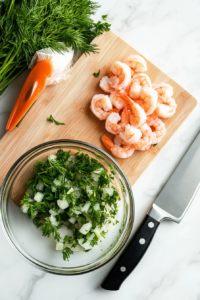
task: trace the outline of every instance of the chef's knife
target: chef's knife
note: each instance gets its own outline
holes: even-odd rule
[[[192,201],[200,185],[200,132],[187,152],[164,187],[153,204],[151,209],[145,218],[138,230],[133,239],[118,260],[102,284],[102,288],[109,290],[119,290],[122,283],[134,269],[147,250],[158,227],[161,221],[168,219],[177,223],[181,221],[184,215]]]

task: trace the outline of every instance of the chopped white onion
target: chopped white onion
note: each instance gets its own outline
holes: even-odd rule
[[[28,212],[29,206],[28,206],[25,204],[21,205],[20,209],[21,207],[22,212],[26,214]]]
[[[102,188],[103,192],[106,196],[107,193],[109,196],[112,196],[114,191],[113,188]]]
[[[92,171],[91,175],[94,181],[98,182],[100,175],[96,174],[93,172]]]
[[[85,224],[80,228],[79,232],[80,232],[85,235],[89,232],[92,226],[92,224],[93,223],[89,222]]]
[[[78,242],[80,245],[81,246],[86,250],[88,250],[92,249],[92,246],[90,245],[90,241],[88,241],[84,243],[84,239],[82,238],[83,239],[78,239]]]
[[[44,183],[40,182],[36,185],[36,189],[40,191],[43,191],[44,187]]]
[[[54,192],[58,189],[56,187],[51,185],[51,189],[53,193]]]
[[[65,245],[61,242],[56,242],[56,250],[58,251],[62,251],[64,246]]]
[[[51,220],[52,225],[57,226],[58,226],[59,222],[57,221],[55,216],[53,215],[52,214],[49,218],[50,222]]]
[[[92,172],[94,173],[99,174],[105,169],[102,168],[98,168],[100,169],[96,169],[95,171]]]
[[[70,223],[75,224],[75,223],[77,219],[74,217],[70,217],[69,220]]]
[[[75,190],[71,187],[69,191],[66,193],[69,194],[71,193]]]
[[[96,203],[93,208],[95,209],[93,210],[97,210],[95,211],[100,210],[100,204],[98,203]]]
[[[37,192],[34,197],[34,200],[38,202],[41,202],[43,200],[44,196],[44,194],[40,192]]]
[[[69,205],[67,201],[68,200],[62,199],[64,200],[57,200],[57,202],[58,206],[62,209],[66,209]]]
[[[77,215],[81,214],[82,212],[78,210],[74,209],[72,209],[72,212]]]
[[[54,179],[53,183],[57,186],[60,186],[61,185],[61,181],[57,179]]]
[[[58,159],[57,158],[57,156],[53,154],[50,154],[48,158],[50,161]]]
[[[85,204],[81,209],[82,212],[86,212],[87,213],[91,205],[91,203],[89,201],[85,203]]]
[[[68,158],[67,162],[73,163],[74,165],[75,161],[75,157],[76,156],[72,155]]]

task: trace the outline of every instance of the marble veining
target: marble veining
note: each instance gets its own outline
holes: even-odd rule
[[[144,257],[135,270],[123,284],[119,292],[112,292],[101,289],[100,285],[103,279],[115,262],[117,257],[100,269],[84,275],[63,277],[44,273],[27,264],[10,246],[0,228],[0,300],[52,300],[57,299],[62,300],[66,299],[73,300],[159,300],[200,300],[200,239],[199,235],[200,221],[200,191],[199,191],[187,213],[179,225],[168,221],[163,222],[159,227],[153,241]],[[99,20],[102,15],[108,14],[108,22],[112,23],[112,30],[166,73],[196,97],[200,102],[200,91],[199,87],[200,77],[200,0],[119,0],[102,0],[98,3],[102,5],[94,19]],[[200,109],[199,104],[135,184],[133,188],[136,210],[136,216],[132,234],[134,233],[151,205],[200,129]],[[5,127],[10,113],[20,90],[27,75],[27,70],[12,83],[0,98],[0,138],[5,132]]]

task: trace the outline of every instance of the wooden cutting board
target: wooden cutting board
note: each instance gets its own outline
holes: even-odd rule
[[[94,94],[103,93],[99,87],[100,78],[105,75],[111,64],[117,60],[121,60],[132,54],[140,54],[120,38],[112,32],[108,32],[96,38],[93,42],[99,46],[100,51],[98,54],[82,55],[73,67],[70,79],[57,85],[48,87],[44,90],[19,127],[11,131],[6,133],[0,142],[0,164],[1,168],[0,177],[0,185],[11,166],[21,155],[31,148],[41,143],[52,140],[61,139],[74,139],[84,141],[105,149],[100,140],[101,136],[106,133],[105,128],[105,121],[98,120],[91,112],[89,108],[90,102]],[[153,83],[165,82],[173,86],[174,90],[174,97],[178,105],[176,114],[171,118],[165,120],[167,132],[162,141],[156,146],[145,152],[139,151],[135,151],[134,155],[127,159],[116,159],[128,177],[132,186],[155,157],[196,106],[197,102],[195,98],[145,58],[147,62],[148,69],[147,73],[150,77]],[[58,126],[45,120],[51,113],[57,121],[65,122],[66,126]],[[100,77],[96,79],[92,74],[97,71],[101,70]]]

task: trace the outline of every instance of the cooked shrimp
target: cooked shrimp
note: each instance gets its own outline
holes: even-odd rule
[[[90,107],[91,111],[101,120],[105,120],[108,117],[109,113],[108,113],[113,107],[111,102],[109,96],[101,94],[97,94],[99,95],[95,95],[92,99]]]
[[[137,74],[133,75],[131,83],[129,92],[129,96],[133,99],[138,99],[140,95],[141,89],[141,88],[145,86],[150,87],[151,87],[151,81],[149,77],[144,73],[135,73]]]
[[[114,139],[114,143],[116,146],[120,146],[125,144],[123,140],[119,137],[119,134],[115,135]]]
[[[156,110],[157,115],[160,117],[164,118],[168,118],[172,117],[175,113],[176,111],[177,105],[174,98],[172,98],[165,100],[164,103],[158,103]]]
[[[173,93],[173,88],[169,84],[163,83],[159,83],[161,84],[152,84],[152,88],[157,91],[158,95],[158,102],[162,102],[172,97]]]
[[[137,128],[141,126],[142,124],[146,122],[147,116],[146,118],[146,114],[144,110],[140,105],[136,103],[126,95],[123,94],[122,97],[127,103],[130,107],[131,111],[130,118],[130,124],[135,127]]]
[[[131,146],[133,146],[135,150],[142,150],[140,151],[148,150],[152,144],[153,142],[154,135],[150,127],[145,123],[140,128],[142,135],[141,139],[136,143]]]
[[[158,118],[153,122],[152,126],[151,124],[151,129],[153,133],[153,139],[152,143],[155,144],[159,143],[163,137],[166,133],[166,128],[164,123]]]
[[[129,67],[126,64],[119,61],[116,61],[111,67],[110,69],[113,75],[109,78],[109,82],[112,88],[114,88],[117,90],[125,89],[131,82],[131,71]]]
[[[137,55],[130,55],[130,56],[126,58],[123,62],[127,64],[134,72],[145,72],[147,70],[147,66],[146,62],[141,56]]]
[[[124,141],[126,145],[131,145],[138,142],[142,136],[142,135],[141,131],[133,126],[130,125],[130,124],[126,124],[128,125],[125,125],[125,129],[124,131],[119,133],[119,138]]]
[[[114,106],[119,109],[121,109],[125,107],[126,105],[126,103],[121,96],[122,95],[118,92],[113,92],[115,93],[111,93],[110,98],[111,102],[113,105]]]
[[[153,88],[149,87],[142,87],[139,99],[143,101],[143,104],[142,102],[141,106],[144,110],[147,116],[153,113],[154,110],[156,109],[157,103],[158,94],[157,93]]]
[[[111,113],[107,118],[105,123],[105,127],[107,131],[115,135],[124,130],[124,125],[121,123],[118,122],[121,121],[121,117],[120,117],[119,113]]]
[[[110,150],[113,155],[119,158],[127,158],[131,156],[134,152],[134,150],[132,146],[124,145],[121,147],[114,144],[106,135],[102,136],[102,141],[105,147],[109,150]]]
[[[126,125],[126,124],[130,123],[130,118],[131,114],[132,114],[130,110],[128,110],[127,105],[123,110],[121,114],[121,123]]]
[[[158,117],[157,113],[156,112],[155,110],[151,115],[147,116],[147,122],[145,122],[149,125],[147,126],[151,126]]]
[[[108,76],[104,76],[100,81],[100,84],[99,85],[101,89],[107,93],[110,93],[115,92],[115,89],[110,86],[112,85],[110,85]]]

